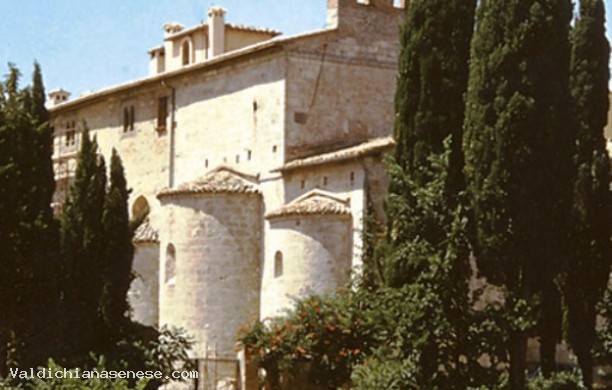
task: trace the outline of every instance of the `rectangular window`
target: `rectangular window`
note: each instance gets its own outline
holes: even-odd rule
[[[164,97],[160,97],[158,100],[158,105],[157,126],[158,130],[165,130],[166,128],[166,124],[168,112],[168,98],[169,97],[165,96]]]
[[[71,130],[66,132],[66,140],[65,142],[66,146],[74,146],[76,142],[76,134],[75,130]]]
[[[124,107],[123,114],[123,131],[124,133],[135,130],[134,129],[135,115],[134,106],[130,106],[128,107]]]

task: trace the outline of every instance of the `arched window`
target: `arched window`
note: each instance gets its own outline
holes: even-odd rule
[[[149,203],[148,202],[144,196],[139,196],[135,201],[132,206],[132,218],[136,220],[137,219],[141,219],[148,215],[150,211]]]
[[[283,275],[283,255],[281,251],[277,251],[275,254],[274,259],[274,277],[277,278]]]
[[[176,252],[175,248],[173,244],[169,244],[166,251],[165,268],[165,283],[175,282],[176,262]]]
[[[191,61],[191,46],[189,41],[185,41],[182,45],[181,53],[182,55],[182,65],[188,65]]]

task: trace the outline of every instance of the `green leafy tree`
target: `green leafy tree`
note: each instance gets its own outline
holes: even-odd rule
[[[0,245],[2,249],[0,255],[3,270],[0,274],[0,303],[5,313],[0,318],[0,374],[7,374],[7,365],[11,359],[12,348],[9,344],[16,319],[19,315],[17,311],[19,307],[19,296],[13,293],[16,287],[21,285],[21,280],[24,273],[23,265],[18,256],[19,252],[18,235],[20,201],[18,195],[18,186],[20,174],[18,150],[17,149],[19,133],[18,129],[23,123],[23,116],[19,104],[18,80],[20,75],[18,70],[9,64],[10,72],[5,81],[0,86],[0,149]]]
[[[424,170],[432,179],[422,186],[407,176],[398,165],[390,164],[392,185],[403,190],[398,194],[390,194],[388,201],[389,207],[403,217],[404,227],[397,230],[412,232],[402,241],[392,237],[393,241],[380,244],[378,248],[385,256],[385,280],[402,282],[379,289],[380,297],[366,315],[371,321],[370,326],[375,329],[376,349],[366,369],[360,366],[355,385],[358,389],[367,389],[372,378],[385,377],[374,371],[388,362],[398,369],[410,369],[394,379],[399,388],[466,389],[479,368],[473,364],[478,357],[471,331],[471,304],[468,285],[470,271],[464,212],[460,206],[450,204],[449,198],[442,195],[448,183],[450,144],[447,151],[441,155],[431,155],[428,161],[430,171]],[[425,224],[439,227],[438,240],[425,240],[418,234]],[[407,272],[402,259],[406,259],[411,266]],[[398,382],[400,377],[407,380]]]
[[[105,241],[103,261],[101,265],[104,287],[100,307],[101,313],[108,330],[119,331],[129,320],[129,304],[127,300],[127,294],[133,278],[132,271],[132,263],[134,252],[128,209],[128,200],[130,191],[128,190],[121,158],[113,148],[110,166],[110,186],[106,196],[102,218]]]
[[[397,162],[417,184],[423,184],[430,180],[432,171],[428,170],[430,154],[440,154],[444,151],[443,141],[451,135],[450,171],[447,177],[447,195],[453,197],[463,188],[462,170],[463,160],[461,148],[464,113],[464,96],[467,88],[470,40],[472,36],[476,1],[472,0],[463,1],[417,0],[411,2],[406,20],[401,33],[401,47],[395,101],[396,120],[393,134],[397,144],[395,155]],[[423,231],[424,236],[428,239],[427,231]],[[395,192],[391,186],[391,193]]]
[[[103,280],[100,271],[104,255],[105,240],[102,222],[102,214],[104,209],[106,178],[104,159],[97,154],[97,141],[91,140],[86,127],[82,133],[81,145],[74,182],[71,187],[69,197],[64,208],[61,222],[62,226],[61,245],[63,268],[63,317],[65,321],[65,341],[72,340],[66,346],[65,356],[70,357],[78,356],[85,357],[89,351],[97,351],[101,349],[103,331],[102,322],[99,316],[99,308],[103,287]]]
[[[572,33],[571,91],[577,122],[576,147],[574,161],[576,172],[573,208],[573,250],[564,285],[568,319],[568,337],[573,349],[578,356],[585,384],[589,389],[592,385],[593,362],[591,350],[596,337],[596,306],[605,292],[612,263],[610,208],[609,177],[610,166],[603,131],[608,119],[608,91],[610,47],[605,35],[605,13],[603,0],[580,0],[580,16]]]
[[[541,316],[538,330],[542,344],[541,358],[545,373],[554,368],[554,348],[560,333],[559,295],[555,279],[567,254],[572,174],[571,158],[573,137],[569,120],[569,24],[571,16],[571,2],[566,0],[512,0],[508,1],[482,1],[479,8],[477,26],[472,43],[471,71],[467,98],[464,143],[466,165],[465,172],[472,204],[471,229],[474,249],[479,269],[491,282],[504,285],[508,291],[507,301],[517,308],[539,300]],[[510,324],[508,346],[510,357],[510,384],[513,389],[524,389],[526,339],[531,330],[520,316],[513,316],[519,321]]]
[[[33,367],[44,362],[54,349],[52,341],[58,333],[55,327],[58,296],[56,275],[57,263],[57,228],[51,208],[52,196],[55,188],[51,158],[51,138],[47,112],[44,106],[44,89],[39,65],[35,64],[32,87],[19,89],[19,71],[14,66],[9,65],[10,72],[5,82],[0,88],[0,184],[0,246],[3,254],[0,259],[4,269],[0,282],[5,314],[0,322],[0,336],[2,348],[2,369],[6,368],[6,359],[12,365],[18,364],[22,367]]]
[[[464,97],[467,87],[468,67],[476,1],[430,1],[419,0],[411,2],[401,36],[401,48],[395,103],[396,118],[394,132],[396,147],[394,159],[388,162],[390,185],[386,207],[387,227],[384,237],[367,246],[367,265],[381,265],[381,271],[365,270],[365,276],[380,275],[380,284],[391,302],[393,294],[400,294],[403,305],[401,320],[389,342],[382,338],[371,365],[359,368],[357,388],[368,388],[369,382],[364,378],[381,377],[380,386],[389,379],[401,388],[465,388],[469,380],[467,335],[469,328],[469,297],[467,284],[470,272],[468,246],[463,231],[463,210],[460,204],[460,194],[463,188],[462,126],[464,119]],[[375,371],[384,362],[393,362],[395,368],[412,370],[390,379]],[[384,312],[371,318],[385,318]]]

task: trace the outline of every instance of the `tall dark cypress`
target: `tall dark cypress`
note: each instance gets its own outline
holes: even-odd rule
[[[16,125],[20,119],[18,103],[18,89],[19,71],[14,67],[10,65],[10,72],[5,81],[0,84],[0,223],[0,263],[2,267],[0,274],[0,305],[3,309],[3,314],[0,318],[0,373],[5,377],[12,359],[9,346],[15,321],[18,316],[17,312],[19,297],[14,294],[16,288],[20,283],[22,273],[18,256],[19,248],[16,228],[19,224],[19,210],[20,202],[18,194],[19,171],[17,151],[18,141]]]
[[[433,244],[445,240],[445,227],[426,218],[419,221],[406,219],[404,207],[414,207],[414,199],[404,179],[408,178],[416,187],[424,186],[433,180],[431,173],[436,172],[430,160],[431,155],[441,155],[444,151],[444,140],[450,137],[450,151],[447,177],[443,195],[450,206],[456,203],[456,198],[463,185],[462,171],[463,161],[461,146],[464,105],[464,96],[467,88],[469,53],[469,47],[473,29],[475,1],[413,1],[410,5],[407,18],[401,34],[402,49],[399,58],[399,72],[395,97],[396,117],[394,135],[397,144],[395,154],[397,168],[391,170],[390,201],[387,209],[388,229],[393,236],[391,247],[410,241],[418,237]],[[414,263],[412,259],[399,256],[391,256],[386,283],[393,286],[408,283],[423,265]],[[400,198],[402,202],[396,203],[391,200]]]
[[[390,186],[387,204],[387,236],[374,250],[375,263],[382,264],[382,284],[387,287],[398,288],[409,296],[427,291],[429,295],[417,303],[427,319],[422,321],[415,313],[413,332],[419,335],[413,339],[406,334],[405,358],[418,355],[414,378],[422,388],[466,388],[468,367],[459,356],[466,356],[465,336],[468,332],[468,290],[467,283],[469,271],[467,246],[462,230],[459,194],[463,187],[462,169],[463,160],[461,147],[465,92],[467,88],[469,54],[476,0],[416,0],[411,2],[401,36],[402,48],[399,59],[399,71],[395,100],[396,119],[394,133],[396,144],[395,158],[389,165]],[[428,299],[441,302],[433,310]],[[449,367],[445,375],[440,374],[440,367]]]
[[[568,314],[568,335],[572,348],[578,357],[585,384],[588,388],[592,387],[593,364],[591,351],[595,338],[596,305],[605,293],[612,262],[609,179],[610,166],[603,131],[607,122],[609,66],[610,47],[605,35],[605,14],[603,0],[581,0],[579,18],[572,33],[572,50],[570,87],[576,118],[577,129],[574,161],[576,172],[573,215],[574,239],[573,255],[567,270],[564,288]]]
[[[538,296],[542,298],[540,327],[539,332],[543,338],[545,367],[551,367],[550,352],[559,336],[559,302],[555,279],[567,254],[572,168],[572,133],[568,115],[569,101],[569,24],[571,16],[571,2],[567,0],[512,0],[508,1],[481,1],[476,30],[472,44],[471,72],[467,98],[464,143],[468,190],[473,203],[471,223],[474,249],[480,271],[492,281],[506,287],[508,308],[517,316]],[[510,322],[508,347],[511,361],[510,380],[512,389],[523,389],[525,385],[526,330],[520,321]]]
[[[127,187],[122,160],[113,148],[110,165],[110,185],[105,201],[103,217],[103,227],[105,234],[106,242],[101,270],[104,277],[104,291],[100,307],[105,323],[109,329],[120,330],[128,321],[129,304],[127,300],[127,293],[133,279],[132,270],[132,263],[134,251],[130,226],[128,207],[129,191]]]
[[[103,331],[98,310],[103,288],[103,281],[99,271],[103,260],[104,248],[104,234],[102,226],[102,216],[104,205],[106,181],[105,163],[102,157],[98,155],[96,139],[91,140],[86,126],[82,133],[81,147],[78,159],[74,182],[70,189],[69,197],[62,216],[61,243],[63,286],[63,304],[66,338],[71,341],[64,352],[68,356],[79,356],[86,357],[89,351],[100,351]]]
[[[34,367],[45,362],[54,350],[51,342],[56,334],[52,324],[56,323],[54,315],[59,296],[54,275],[57,268],[57,231],[51,208],[54,183],[51,156],[51,138],[48,130],[48,117],[44,104],[44,89],[39,68],[36,64],[31,88],[18,89],[19,72],[14,66],[10,66],[10,73],[2,88],[3,93],[0,99],[0,155],[0,245],[3,254],[1,260],[3,268],[0,293],[7,301],[2,303],[4,314],[0,326],[0,336],[2,348],[2,369],[6,367],[6,358],[12,366],[17,364],[21,367]],[[7,342],[11,346],[6,350]],[[41,137],[44,132],[48,137]]]
[[[394,135],[397,144],[395,159],[411,178],[422,184],[432,179],[424,173],[430,165],[429,158],[432,154],[441,154],[444,149],[443,142],[447,137],[452,136],[451,144],[450,167],[447,189],[448,194],[457,194],[462,188],[462,176],[463,160],[461,146],[464,115],[464,96],[467,89],[469,50],[473,29],[475,1],[415,1],[410,3],[407,19],[401,34],[401,52],[399,58],[399,72],[395,97],[395,107],[396,117]]]

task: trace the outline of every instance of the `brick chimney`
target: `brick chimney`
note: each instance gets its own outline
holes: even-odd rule
[[[208,25],[209,47],[209,58],[215,57],[224,53],[225,49],[225,20],[224,18],[226,11],[223,7],[211,7],[208,11]]]

